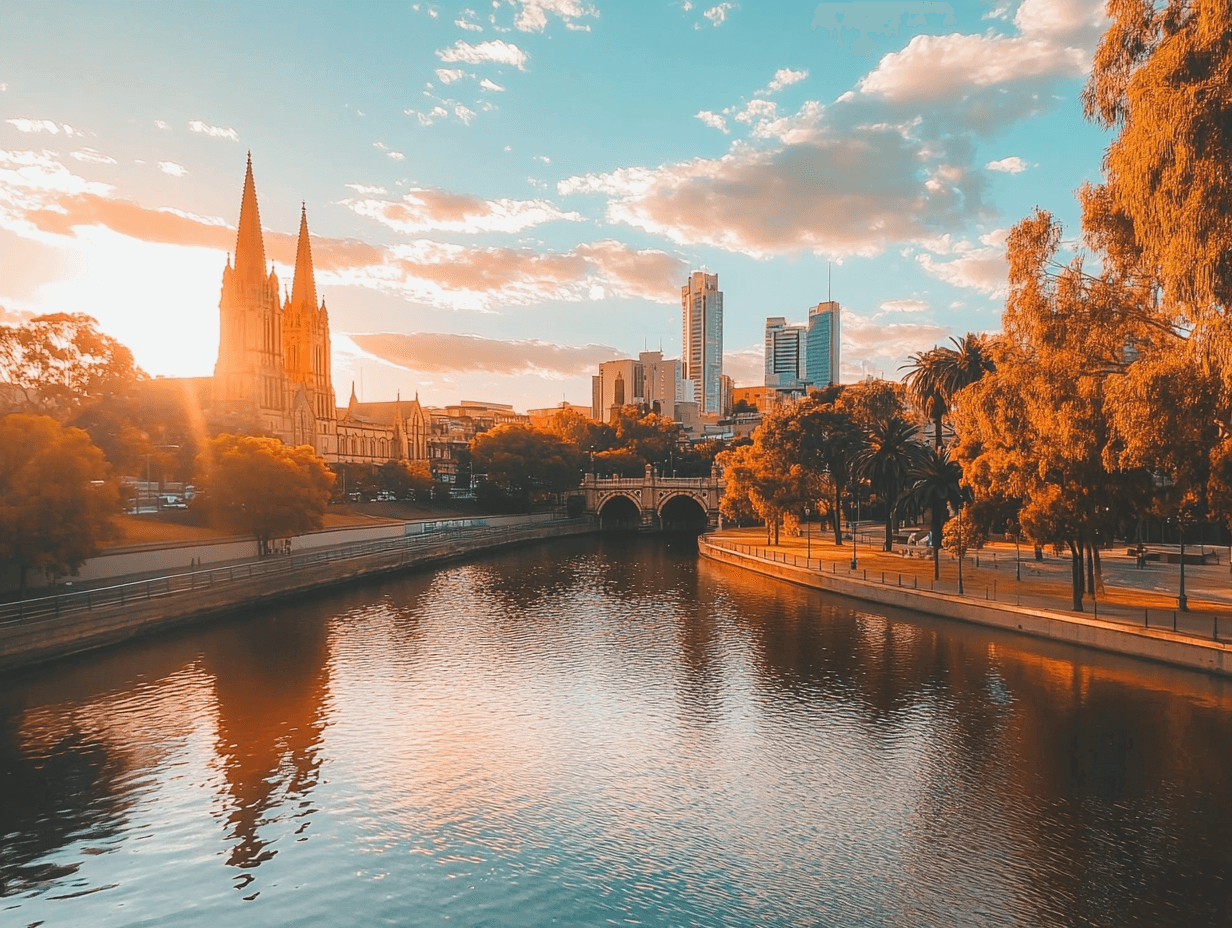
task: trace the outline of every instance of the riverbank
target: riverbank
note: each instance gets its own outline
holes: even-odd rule
[[[439,564],[485,551],[569,535],[586,534],[597,530],[591,519],[499,525],[479,525],[320,548],[299,554],[269,557],[226,566],[168,572],[133,581],[33,599],[0,607],[0,669],[23,667],[106,646],[137,636],[270,602],[287,599],[374,576]]]
[[[1105,612],[1105,618],[992,599],[988,585],[965,586],[966,596],[953,591],[922,588],[917,570],[890,572],[866,565],[851,571],[849,562],[840,566],[841,558],[850,558],[851,549],[817,545],[816,556],[758,544],[752,535],[721,533],[698,538],[700,556],[800,585],[876,603],[1083,646],[1232,677],[1232,642],[1219,639],[1217,618],[1206,635],[1200,635],[1188,628],[1169,624],[1167,614],[1157,614],[1157,625],[1149,626],[1149,611],[1142,626],[1131,624]],[[1004,573],[1006,581],[1012,583],[1013,573]],[[927,563],[928,576],[931,580],[931,562]],[[872,560],[860,552],[860,560]],[[1232,639],[1232,626],[1225,629]]]

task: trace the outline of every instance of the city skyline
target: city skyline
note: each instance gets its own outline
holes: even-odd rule
[[[665,357],[683,357],[677,290],[692,271],[722,272],[726,296],[724,368],[740,386],[761,382],[764,318],[800,316],[826,296],[826,264],[834,262],[832,297],[843,305],[842,380],[880,374],[896,380],[905,357],[959,334],[997,329],[1004,287],[1004,231],[1039,202],[1076,227],[1073,189],[1097,176],[1106,134],[1082,120],[1077,96],[1104,18],[1099,3],[1029,0],[1020,4],[824,4],[773,10],[689,3],[612,5],[561,1],[476,6],[415,4],[350,12],[321,5],[94,7],[69,3],[8,4],[0,52],[0,301],[6,322],[53,310],[90,312],[154,374],[209,375],[217,349],[218,273],[234,240],[238,180],[248,148],[261,182],[268,252],[281,279],[290,281],[302,200],[311,218],[319,293],[329,304],[335,339],[334,387],[344,397],[353,381],[368,401],[417,390],[430,405],[468,398],[510,401],[520,408],[587,402],[596,364],[660,347]]]

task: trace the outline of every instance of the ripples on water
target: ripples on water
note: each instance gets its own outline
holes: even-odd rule
[[[488,925],[1184,926],[1232,924],[1231,693],[1220,681],[903,614],[878,612],[698,561],[691,542],[613,538],[549,543],[159,637],[37,671],[0,686],[0,924]]]

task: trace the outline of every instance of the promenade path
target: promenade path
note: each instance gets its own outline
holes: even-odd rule
[[[1232,638],[1232,583],[1226,549],[1219,549],[1219,563],[1185,566],[1189,612],[1176,610],[1180,565],[1151,561],[1140,569],[1124,544],[1101,552],[1103,591],[1084,599],[1084,616],[1139,626],[1173,629],[1196,636]],[[1070,558],[1046,553],[1043,561],[1035,561],[1032,547],[1021,547],[1021,579],[1016,579],[1014,544],[989,543],[977,555],[969,551],[963,565],[964,598],[1072,613]],[[933,580],[933,563],[926,547],[897,546],[893,554],[881,550],[885,529],[871,524],[857,529],[857,569],[854,574],[859,578],[957,595],[958,565],[952,554],[942,554],[940,579]],[[726,529],[708,536],[715,544],[795,561],[811,568],[841,575],[851,575],[852,544],[849,536],[842,548],[834,544],[833,533],[814,526],[811,539],[781,533],[778,545],[768,545],[765,528]],[[1152,545],[1150,551],[1177,551],[1176,546]],[[1187,546],[1187,554],[1199,549]]]

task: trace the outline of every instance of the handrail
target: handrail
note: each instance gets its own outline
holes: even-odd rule
[[[401,551],[408,552],[434,547],[444,540],[492,538],[530,533],[540,535],[545,527],[549,530],[545,538],[563,534],[557,529],[578,524],[582,521],[565,519],[510,525],[445,528],[440,531],[360,542],[284,556],[274,555],[221,567],[202,568],[141,579],[113,585],[26,599],[0,605],[0,627],[49,620],[77,612],[88,612],[114,605],[124,606],[136,602],[206,590],[222,585],[245,583],[254,580],[294,574],[312,566]]]

